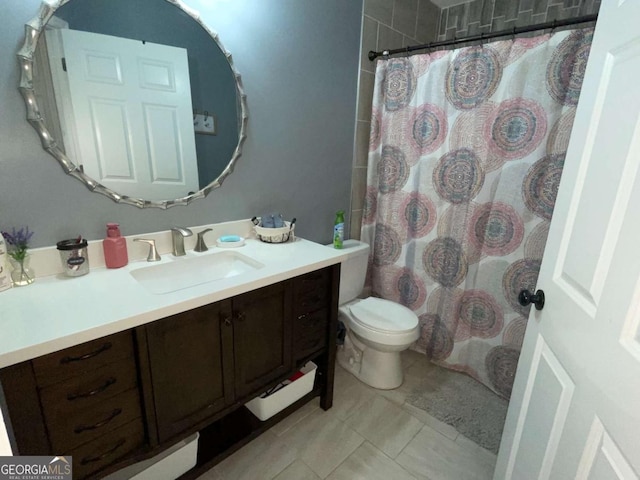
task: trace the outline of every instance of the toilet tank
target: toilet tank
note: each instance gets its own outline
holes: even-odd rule
[[[339,298],[339,304],[342,305],[356,298],[362,291],[364,286],[368,263],[369,251],[370,249],[368,244],[355,240],[347,240],[343,242],[343,251],[349,256],[341,263],[341,268]]]

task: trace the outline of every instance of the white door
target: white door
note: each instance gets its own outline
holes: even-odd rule
[[[604,0],[601,7],[537,288],[544,289],[547,303],[541,311],[532,309],[516,376],[495,473],[494,479],[637,479],[640,471],[640,209],[640,4],[638,0]]]
[[[60,75],[68,83],[59,87],[59,95],[69,95],[63,102],[66,106],[66,128],[74,131],[75,162],[83,166],[85,173],[120,194],[151,200],[162,200],[179,198],[199,189],[187,54],[186,49],[67,29],[58,31],[62,45],[60,54],[65,58],[66,74]]]

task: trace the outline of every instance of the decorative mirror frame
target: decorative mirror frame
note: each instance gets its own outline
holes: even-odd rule
[[[141,208],[157,208],[166,209],[178,205],[187,205],[197,199],[206,197],[211,190],[220,187],[225,179],[234,169],[236,163],[242,152],[242,146],[246,138],[247,121],[248,119],[246,97],[241,78],[233,63],[231,54],[225,49],[216,33],[204,24],[198,12],[184,4],[181,0],[164,0],[179,8],[199,24],[212,38],[226,57],[236,81],[236,87],[240,100],[241,118],[238,145],[235,149],[231,159],[221,174],[204,188],[193,194],[173,200],[155,201],[145,200],[122,195],[106,187],[85,174],[65,153],[59,146],[46,127],[36,99],[33,83],[33,68],[35,52],[38,40],[50,18],[55,14],[56,10],[71,0],[43,0],[37,15],[25,25],[25,40],[17,55],[21,71],[19,90],[25,102],[28,121],[39,135],[44,149],[55,158],[66,173],[82,182],[90,191],[104,195],[117,203],[131,205]]]

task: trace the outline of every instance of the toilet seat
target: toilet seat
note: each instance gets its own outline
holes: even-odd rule
[[[393,335],[406,333],[415,329],[418,324],[418,319],[414,312],[404,306],[390,301],[374,297],[370,297],[349,306],[353,321],[363,327],[381,333]]]
[[[345,316],[344,320],[350,330],[361,338],[371,342],[381,348],[393,348],[403,345],[408,346],[419,338],[418,318],[412,311],[405,307],[390,301],[377,298],[370,297],[363,300],[357,300],[340,307],[341,314]]]

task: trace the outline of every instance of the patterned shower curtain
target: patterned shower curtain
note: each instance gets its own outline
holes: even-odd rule
[[[542,258],[594,29],[580,29],[535,37],[495,42],[473,47],[378,61],[374,93],[366,196],[361,238],[372,246],[367,282],[375,295],[402,303],[419,315],[421,335],[415,347],[437,364],[467,373],[501,395],[509,398],[530,308],[518,305],[517,294],[524,288],[534,291]]]

